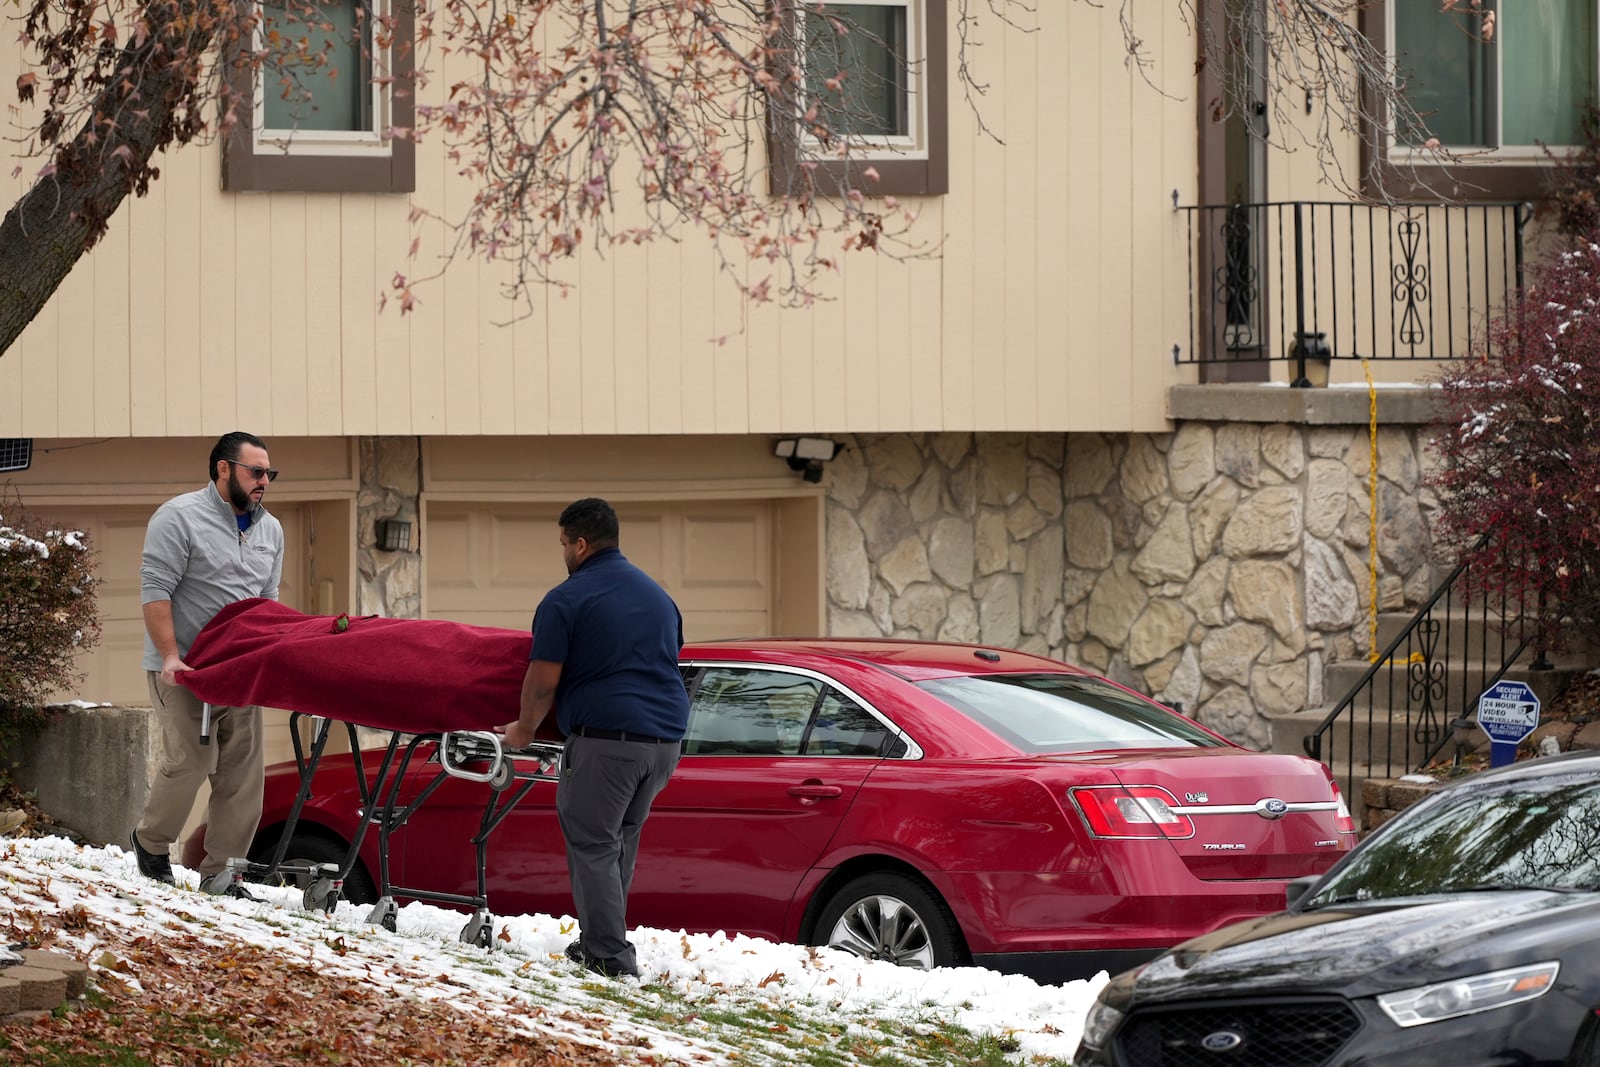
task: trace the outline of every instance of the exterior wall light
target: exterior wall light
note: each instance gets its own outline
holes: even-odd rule
[[[823,464],[833,459],[841,448],[837,441],[822,437],[795,437],[778,439],[775,446],[775,455],[786,460],[792,470],[801,472],[803,480],[809,483],[820,483],[823,471]]]
[[[410,549],[411,522],[390,517],[377,520],[375,527],[376,548],[383,551],[394,552]]]
[[[1290,384],[1294,387],[1325,387],[1329,384],[1332,354],[1324,332],[1302,332],[1297,333],[1289,348],[1288,355],[1295,365],[1296,377]]]

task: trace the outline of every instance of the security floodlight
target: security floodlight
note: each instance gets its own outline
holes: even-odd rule
[[[792,469],[801,472],[804,480],[811,483],[821,482],[822,464],[833,459],[841,448],[837,441],[823,437],[780,438],[775,445],[775,455],[786,460]]]

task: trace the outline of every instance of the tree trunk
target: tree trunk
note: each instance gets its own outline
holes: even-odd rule
[[[167,0],[145,5],[143,12],[150,32],[141,44],[132,39],[120,52],[115,77],[98,93],[77,136],[51,153],[52,171],[38,179],[7,213],[0,225],[0,355],[4,354],[43,307],[77,262],[105,234],[109,220],[130,191],[142,196],[157,173],[149,164],[156,151],[192,139],[202,128],[194,112],[199,104],[199,57],[209,48],[215,29],[211,20],[190,18],[177,30],[173,21],[185,5]],[[116,116],[116,124],[108,124],[104,116]]]

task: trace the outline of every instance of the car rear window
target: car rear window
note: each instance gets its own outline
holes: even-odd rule
[[[1398,898],[1418,895],[1517,888],[1594,891],[1600,884],[1600,783],[1591,772],[1483,783],[1464,783],[1410,809],[1350,857],[1303,905],[1309,908],[1338,902]]]
[[[1078,675],[1040,673],[957,677],[922,682],[918,685],[1022,750],[1031,753],[1076,752],[1112,749],[1223,747],[1224,743],[1173,712],[1102,680]]]

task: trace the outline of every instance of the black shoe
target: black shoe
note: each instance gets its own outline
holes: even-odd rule
[[[137,867],[141,874],[158,882],[169,885],[176,885],[169,856],[150,853],[139,842],[136,831],[131,831],[129,840],[136,856]]]
[[[565,948],[564,954],[570,961],[581,964],[584,964],[584,956],[581,938],[572,940]]]
[[[636,979],[640,978],[640,972],[635,968],[625,968],[613,960],[592,956],[585,954],[584,965],[587,970],[591,972],[606,978],[631,977]]]

